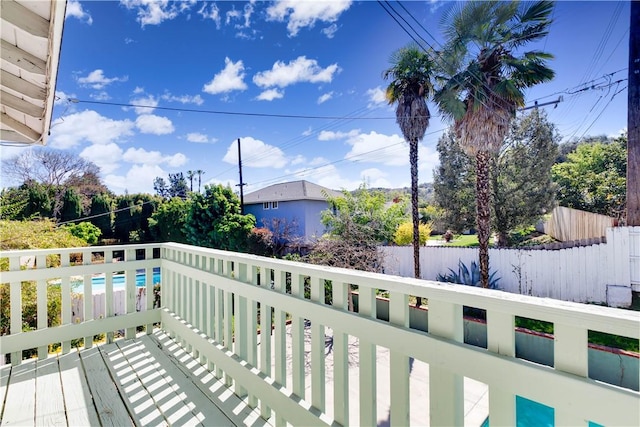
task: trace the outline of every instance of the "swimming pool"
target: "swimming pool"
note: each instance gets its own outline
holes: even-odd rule
[[[554,414],[554,409],[550,407],[529,399],[524,398],[520,396],[516,396],[516,427],[555,427]],[[599,424],[590,421],[587,427],[604,427]],[[481,427],[489,427],[489,417],[484,422]]]
[[[92,291],[93,293],[105,291],[105,283],[106,279],[105,274],[95,275],[91,280],[92,284]],[[116,290],[125,288],[125,274],[113,274],[113,289]],[[146,272],[136,272],[136,287],[146,287]],[[152,282],[154,285],[161,283],[161,276],[160,267],[153,268],[153,275]],[[83,291],[83,285],[81,280],[79,281],[72,281],[72,286],[75,292],[82,293]]]

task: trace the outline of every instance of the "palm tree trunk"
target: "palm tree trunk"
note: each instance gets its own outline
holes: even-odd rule
[[[490,233],[490,154],[486,150],[481,150],[476,153],[476,214],[477,230],[479,245],[479,259],[481,286],[488,289],[489,281],[489,259],[488,246]]]
[[[410,159],[411,181],[411,204],[413,228],[413,247],[414,269],[414,278],[420,278],[420,265],[419,252],[420,248],[419,231],[418,197],[418,142],[416,138],[415,140],[410,141]],[[421,297],[417,297],[416,304],[416,308],[422,304]]]

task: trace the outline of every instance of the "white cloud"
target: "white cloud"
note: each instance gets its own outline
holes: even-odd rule
[[[369,99],[369,103],[368,107],[371,108],[378,106],[383,103],[387,103],[385,90],[379,86],[368,90],[365,92]]]
[[[216,3],[212,2],[210,3],[204,2],[202,7],[197,13],[201,15],[205,19],[210,19],[214,21],[217,29],[220,29],[221,23],[220,11]]]
[[[104,177],[104,182],[106,186],[117,194],[122,194],[126,191],[130,193],[153,193],[153,180],[157,177],[167,178],[167,174],[159,165],[142,165],[134,164],[125,175],[117,175],[109,174]]]
[[[380,134],[372,131],[368,134],[363,133],[348,138],[347,143],[351,145],[351,150],[344,156],[351,161],[381,163],[391,166],[404,166],[408,164],[409,160],[409,152],[408,147],[403,138],[396,134],[392,135],[388,135]]]
[[[81,86],[90,87],[94,89],[101,89],[110,84],[114,82],[124,82],[128,80],[128,76],[121,77],[117,77],[109,78],[104,75],[104,71],[101,69],[96,69],[88,74],[86,77],[79,77],[77,80]]]
[[[132,43],[136,41],[135,40],[131,38],[127,37],[124,39],[124,43],[127,44],[127,45]]]
[[[189,9],[193,2],[189,1],[177,2],[171,2],[168,0],[120,0],[120,4],[124,5],[128,9],[137,11],[137,20],[143,27],[147,25],[158,25],[167,20],[171,20],[175,18],[182,12]]]
[[[111,96],[105,91],[99,91],[101,92],[90,94],[90,96],[91,98],[98,101],[107,101],[111,99]]]
[[[151,114],[144,114],[139,116],[138,116],[135,123],[137,128],[139,129],[141,133],[159,135],[164,135],[169,134],[174,132],[174,127],[170,119],[164,117],[158,116]]]
[[[264,91],[257,96],[255,100],[271,101],[275,99],[279,99],[284,97],[284,91],[279,90],[275,88],[272,89],[269,89]]]
[[[237,11],[233,5],[232,9],[226,12],[226,19],[225,23],[228,25],[231,21],[232,20],[238,19],[242,16],[242,12],[238,10]]]
[[[129,120],[113,120],[103,116],[92,110],[87,110],[66,116],[62,119],[57,119],[52,126],[50,144],[52,148],[67,149],[73,147],[83,142],[89,142],[95,144],[107,144],[118,141],[127,136],[133,135],[134,123]]]
[[[260,87],[271,87],[276,86],[283,88],[292,84],[303,82],[316,83],[327,83],[332,81],[334,74],[341,71],[337,64],[332,64],[325,68],[320,67],[316,60],[308,59],[304,56],[301,56],[296,59],[291,61],[287,64],[281,61],[277,61],[270,70],[263,71],[256,74],[253,78],[253,82]]]
[[[83,9],[82,4],[77,0],[68,0],[66,8],[66,14],[65,19],[71,17],[77,18],[79,20],[89,25],[91,25],[93,21],[91,15]]]
[[[301,28],[309,27],[313,27],[317,21],[332,23],[336,21],[342,12],[346,11],[351,6],[351,0],[315,1],[279,0],[267,9],[267,20],[282,22],[288,19],[287,29],[291,37],[296,36]]]
[[[242,162],[244,166],[259,168],[264,168],[268,167],[275,168],[282,168],[287,164],[287,160],[282,150],[275,146],[269,145],[260,140],[255,139],[251,137],[241,137],[241,145],[243,153],[248,153],[243,156]],[[232,164],[238,164],[238,158],[237,141],[231,142],[223,159],[224,162]]]
[[[135,94],[139,94],[144,93],[144,88],[139,86],[136,86],[136,87],[133,92]]]
[[[56,91],[55,93],[54,104],[57,105],[67,104],[71,101],[69,100],[76,97],[76,95],[74,94],[68,94],[64,92],[60,91]]]
[[[167,164],[171,167],[178,167],[183,165],[186,163],[187,159],[185,155],[181,153],[177,153],[172,155],[164,155],[158,151],[148,151],[142,148],[130,148],[123,154],[122,159],[127,162],[136,164],[153,165]]]
[[[302,155],[297,155],[297,156],[293,158],[290,162],[290,164],[294,166],[300,164],[304,164],[308,163],[306,157]]]
[[[217,139],[213,138],[210,139],[207,135],[201,133],[197,133],[193,132],[195,133],[189,133],[186,135],[186,139],[190,142],[197,143],[213,143],[217,141]]]
[[[183,95],[177,96],[167,92],[160,97],[164,100],[171,102],[178,102],[184,104],[189,104],[202,105],[204,102],[203,98],[199,94],[194,96],[188,95]]]
[[[335,23],[331,25],[323,29],[322,28],[322,33],[328,38],[330,39],[333,38],[338,29],[337,23],[336,25]]]
[[[298,178],[309,180],[320,185],[331,189],[338,190],[344,189],[351,190],[355,190],[360,185],[360,181],[354,181],[341,177],[338,169],[333,165],[327,165],[319,167],[302,169],[298,170],[292,174]]]
[[[319,97],[317,101],[318,104],[321,104],[331,99],[332,99],[334,91],[323,94]]]
[[[394,186],[386,178],[389,174],[376,168],[370,168],[360,171],[360,177],[367,183],[367,187],[374,188],[383,187],[388,189]]]
[[[225,68],[214,76],[214,78],[208,83],[203,86],[203,91],[210,94],[227,93],[236,90],[244,91],[248,88],[244,80],[245,75],[243,61],[241,60],[234,62],[226,56],[225,61]]]
[[[94,163],[100,168],[102,174],[108,174],[113,172],[121,166],[122,154],[122,149],[115,143],[110,143],[106,144],[93,144],[87,147],[79,154],[81,158]]]
[[[134,106],[134,111],[138,114],[151,114],[158,105],[158,100],[152,95],[148,95],[146,96],[142,96],[130,100],[130,104]]]
[[[360,131],[359,129],[355,129],[347,132],[321,131],[318,136],[318,140],[323,141],[335,140],[349,138],[359,135]]]

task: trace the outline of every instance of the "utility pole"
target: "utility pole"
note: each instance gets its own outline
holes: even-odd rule
[[[239,183],[240,184],[236,185],[240,187],[240,206],[241,214],[244,215],[244,204],[243,189],[244,185],[246,185],[243,181],[242,171],[241,150],[241,142],[239,137],[237,140],[238,149],[238,153],[239,175]]]
[[[628,69],[628,122],[627,126],[628,132],[627,155],[627,186],[626,190],[627,226],[640,226],[640,1],[630,1],[630,8],[629,64]]]

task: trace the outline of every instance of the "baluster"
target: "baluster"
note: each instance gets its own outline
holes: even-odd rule
[[[333,341],[334,373],[333,377],[334,385],[334,419],[341,425],[349,425],[349,394],[348,335],[339,331],[334,329],[333,334]],[[332,288],[333,306],[344,311],[348,311],[348,290],[349,284],[333,281]]]
[[[146,295],[145,307],[147,311],[152,310],[154,303],[154,282],[153,284],[154,271],[153,267],[147,267],[145,280],[146,292],[145,297]],[[145,248],[145,259],[149,260],[153,259],[153,248]],[[147,336],[153,332],[153,324],[151,323],[145,326]]]
[[[556,322],[554,325],[554,361],[555,369],[585,378],[588,377],[588,330],[583,327],[568,325]],[[579,412],[578,408],[572,407],[571,402],[560,402],[555,408],[555,425],[585,425],[586,423],[583,416]]]
[[[93,307],[92,274],[85,274],[83,278],[84,287],[83,294],[84,302],[83,307],[84,323],[94,319]],[[91,265],[91,251],[82,251],[83,265]],[[93,348],[93,336],[84,336],[84,345],[85,349]]]
[[[311,325],[311,381],[312,391],[311,395],[312,405],[324,413],[325,410],[325,384],[326,380],[325,371],[325,326],[315,320]],[[324,304],[324,279],[316,277],[310,277],[311,295],[311,300],[317,303]]]
[[[430,425],[464,425],[464,398],[463,377],[455,373],[429,364],[430,416]],[[428,315],[429,333],[438,336],[463,343],[463,328],[462,305],[440,301],[430,298]]]
[[[247,328],[247,362],[254,367],[258,367],[257,346],[257,304],[255,300],[250,298],[248,299]],[[249,275],[248,282],[257,287],[258,274],[257,276],[258,267],[254,265],[250,265],[248,271]],[[248,401],[248,405],[252,408],[256,408],[258,404],[258,400],[255,395],[249,394]]]
[[[487,348],[491,352],[510,357],[515,357],[515,344],[514,315],[493,310],[487,310]],[[489,412],[491,425],[498,426],[511,426],[516,425],[515,395],[494,385],[489,385]]]
[[[136,300],[136,269],[130,267],[126,270],[125,279],[125,295],[126,313],[134,313],[136,310],[135,304]],[[125,262],[130,263],[136,261],[136,249],[125,249]],[[125,329],[125,339],[134,339],[136,335],[136,328],[135,326]]]
[[[10,334],[17,334],[22,332],[22,285],[19,281],[10,283]],[[9,257],[9,271],[20,271],[20,257]],[[22,351],[19,351],[11,353],[11,363],[15,366],[20,365],[22,360]]]
[[[287,366],[286,329],[286,312],[279,307],[275,307],[274,312],[275,355],[275,381],[282,386],[286,388],[287,380],[286,370]],[[281,293],[286,293],[286,272],[276,270],[274,273],[274,291]],[[276,411],[276,416],[275,423],[277,427],[286,426],[284,414]]]
[[[305,373],[304,330],[304,319],[295,315],[292,321],[292,387],[293,393],[300,397],[301,399],[305,399]],[[304,283],[302,275],[291,273],[291,291],[293,296],[299,299],[304,299]]]
[[[69,276],[61,277],[61,303],[62,307],[61,320],[61,324],[63,325],[72,324],[71,292],[70,280]],[[60,267],[64,268],[69,266],[69,256],[65,253],[60,255]],[[70,352],[71,348],[71,341],[70,340],[62,342],[62,354],[66,354]]]
[[[260,307],[260,371],[267,376],[271,376],[271,355],[272,315],[272,307],[261,302]],[[270,289],[271,276],[272,270],[264,266],[261,268],[260,281],[260,287]],[[262,399],[260,402],[260,414],[263,419],[269,419],[271,416],[271,410]]]
[[[391,408],[390,413],[391,417],[390,422],[391,426],[408,426],[410,421],[410,396],[409,377],[410,373],[409,364],[409,357],[395,350],[390,350],[390,404]],[[409,302],[408,295],[405,293],[390,291],[389,316],[390,323],[407,329],[409,325]]]
[[[377,386],[376,363],[376,345],[361,339],[359,341],[359,368],[360,420],[359,425],[377,425]],[[358,301],[359,303],[359,315],[363,317],[370,317],[376,320],[376,302],[374,289],[360,285]]]
[[[108,318],[113,317],[114,313],[113,292],[113,271],[105,271],[105,317]],[[108,249],[105,253],[105,264],[109,264],[113,263],[113,251]],[[114,339],[114,335],[113,331],[107,331],[106,336],[106,343],[108,344],[112,343]]]
[[[247,361],[248,354],[247,345],[247,335],[249,334],[248,327],[248,303],[247,298],[241,295],[237,295],[237,305],[234,318],[235,320],[235,338],[234,353],[238,355],[242,360]],[[237,265],[237,275],[235,279],[240,282],[245,283],[247,282],[247,266],[244,262]],[[243,397],[246,395],[247,390],[236,381],[235,386],[235,392],[238,396]]]
[[[47,287],[47,283],[45,279],[39,279],[36,284],[37,300],[37,329],[45,329],[48,325],[48,316]],[[36,255],[36,269],[46,269],[46,255]],[[48,345],[44,345],[37,348],[38,355],[38,359],[42,360],[48,358]]]

